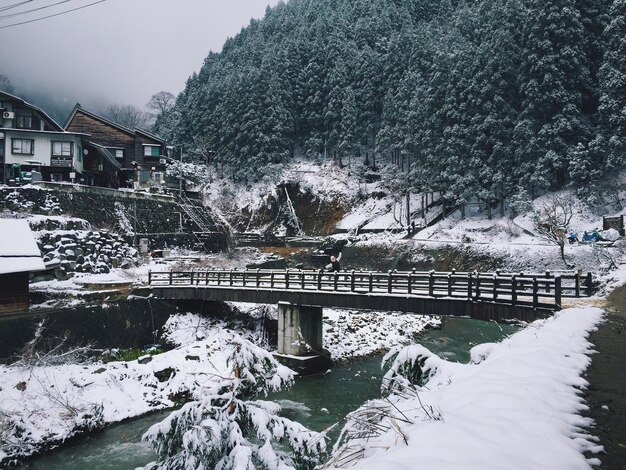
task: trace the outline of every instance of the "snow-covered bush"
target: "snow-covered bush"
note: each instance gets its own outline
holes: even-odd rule
[[[423,346],[418,344],[414,344],[406,347],[399,346],[391,349],[383,358],[383,366],[389,366],[389,369],[383,378],[383,382],[381,388],[383,392],[391,393],[404,391],[415,385],[421,386],[427,383],[430,378],[437,372],[437,363],[442,360]]]
[[[318,463],[318,458],[325,450],[325,434],[308,430],[300,424],[279,416],[280,406],[272,402],[260,401],[245,401],[245,397],[255,393],[266,393],[292,383],[294,375],[292,371],[277,363],[271,354],[246,340],[233,337],[234,352],[228,359],[231,375],[211,384],[203,391],[200,399],[185,405],[162,422],[152,426],[143,437],[153,445],[160,459],[148,465],[146,469],[202,469],[229,470],[266,469],[270,470],[311,469]]]

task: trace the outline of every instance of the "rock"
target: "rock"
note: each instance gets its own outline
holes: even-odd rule
[[[98,369],[93,372],[93,374],[100,374],[107,371],[108,370],[104,367],[102,367]]]
[[[146,355],[139,357],[137,360],[139,364],[146,364],[152,361],[152,356],[148,355]]]
[[[16,384],[15,388],[20,391],[23,392],[26,390],[26,382],[23,382],[23,381]]]
[[[185,357],[185,361],[186,360],[200,361],[200,357],[195,355],[186,355]]]
[[[176,369],[169,367],[160,371],[155,371],[154,374],[158,381],[161,382],[165,382],[172,378],[176,373]]]

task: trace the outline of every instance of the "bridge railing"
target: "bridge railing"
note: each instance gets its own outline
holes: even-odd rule
[[[562,297],[578,297],[584,294],[591,295],[592,281],[590,272],[584,279],[580,273],[514,273],[446,272],[390,271],[386,273],[369,271],[351,271],[331,272],[320,270],[210,270],[154,272],[149,272],[149,285],[154,286],[206,286],[222,288],[295,290],[363,294],[408,295],[420,296],[458,298],[505,303],[515,305],[557,309],[561,307]]]

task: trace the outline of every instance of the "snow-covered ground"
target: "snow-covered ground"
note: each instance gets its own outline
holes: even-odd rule
[[[401,363],[409,363],[421,369],[428,378],[423,385],[400,387],[385,400],[370,402],[353,414],[344,431],[344,442],[326,468],[389,469],[528,469],[544,468],[565,469],[587,469],[600,462],[595,458],[587,459],[582,453],[588,451],[596,455],[602,449],[589,434],[590,419],[579,416],[586,406],[580,394],[588,384],[580,376],[590,363],[593,347],[586,339],[602,320],[602,310],[590,307],[563,310],[550,319],[537,321],[498,344],[485,344],[473,347],[471,364],[451,363],[436,356],[418,344],[394,352],[398,353],[395,366],[385,377],[390,380]],[[375,424],[364,422],[366,412]]]
[[[0,365],[0,451],[12,457],[28,455],[56,442],[61,442],[76,433],[133,417],[155,410],[174,406],[179,398],[196,396],[194,390],[228,374],[226,359],[232,352],[232,342],[235,337],[262,343],[259,332],[245,330],[229,331],[227,323],[197,314],[187,313],[172,315],[164,327],[164,340],[178,347],[170,351],[153,356],[151,362],[142,365],[139,361],[79,364],[26,364]],[[439,325],[438,320],[415,315],[379,314],[331,310],[325,316],[325,343],[335,359],[352,358],[391,348],[398,344],[410,344],[414,337],[428,325]],[[264,307],[251,304],[232,304],[239,310],[257,317]]]
[[[0,451],[12,457],[29,455],[55,443],[61,442],[79,432],[144,414],[153,410],[173,407],[181,399],[195,396],[195,391],[230,373],[225,360],[236,346],[232,341],[241,338],[240,334],[226,328],[224,323],[215,320],[206,325],[195,316],[172,316],[166,327],[166,337],[180,346],[170,351],[156,355],[147,363],[137,360],[127,362],[54,364],[54,357],[26,364],[0,365]]]
[[[377,428],[388,430],[366,441],[355,438],[345,443],[351,451],[362,448],[355,468],[457,468],[588,468],[597,462],[585,458],[581,452],[600,450],[586,431],[590,422],[579,415],[585,407],[579,392],[587,385],[581,377],[590,360],[591,347],[586,338],[601,321],[602,311],[592,307],[563,310],[552,319],[538,321],[499,344],[476,346],[471,364],[457,364],[440,359],[418,346],[408,346],[398,357],[423,358],[431,374],[427,384],[391,395],[389,400],[375,403],[389,411]],[[156,356],[143,365],[136,361],[82,364],[40,364],[0,365],[0,458],[36,452],[43,442],[60,442],[79,431],[174,405],[177,398],[228,372],[225,361],[234,338],[258,339],[254,334],[229,331],[223,323],[190,314],[171,316],[166,338],[178,348]],[[485,214],[469,212],[463,220],[458,212],[405,241],[402,234],[361,235],[359,243],[387,247],[409,245],[411,251],[418,254],[425,248],[453,245],[503,260],[508,270],[564,269],[556,247],[535,235],[531,215],[488,219]],[[359,312],[325,309],[325,346],[335,358],[348,358],[408,344],[427,324],[436,325],[438,321],[417,316],[393,314],[381,316]],[[260,183],[243,189],[222,181],[206,187],[206,197],[213,201],[222,201],[223,217],[234,209],[257,208],[280,180],[295,180],[324,198],[340,198],[352,202],[358,201],[360,191],[371,192],[378,188],[377,182],[360,189],[346,174],[349,170],[298,162],[285,175],[268,177]],[[85,284],[145,283],[149,271],[188,267],[242,267],[263,257],[258,250],[246,249],[229,254],[207,255],[177,251],[171,259],[153,259],[131,269],[113,269],[107,274],[80,273],[66,281],[34,282],[32,289],[77,297],[59,302],[79,302]],[[610,247],[588,244],[566,246],[566,255],[578,269],[593,270],[602,276],[601,296],[626,283],[626,245],[622,239]],[[391,199],[384,197],[355,204],[339,224],[345,229],[370,223],[382,227],[396,217]],[[576,202],[571,226],[574,232],[601,228],[601,219]],[[340,466],[343,447],[336,452],[332,465]],[[533,202],[538,210],[548,196]],[[255,306],[239,308],[254,314]],[[44,307],[58,305],[52,300]]]

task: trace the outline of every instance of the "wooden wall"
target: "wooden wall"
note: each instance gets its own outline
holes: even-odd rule
[[[0,314],[24,311],[28,310],[29,301],[28,297],[29,291],[29,272],[19,273],[0,274]]]
[[[113,126],[84,113],[79,108],[68,126],[66,130],[70,132],[75,132],[84,133],[90,135],[90,140],[105,147],[115,147],[124,149],[124,160],[122,164],[124,168],[130,168],[132,160],[139,162],[143,161],[143,155],[140,157],[142,160],[138,160],[135,150],[135,135],[123,131]]]

